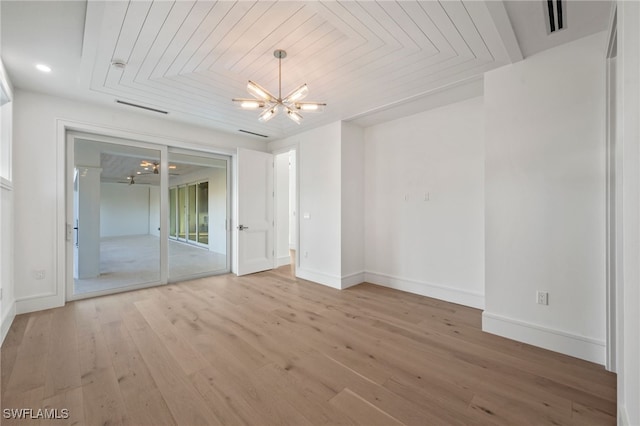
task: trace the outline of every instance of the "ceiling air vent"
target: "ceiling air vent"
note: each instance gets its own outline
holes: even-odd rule
[[[117,103],[125,105],[142,109],[149,111],[156,112],[162,114],[168,114],[168,112],[166,111],[161,110],[136,104],[135,104],[120,100],[116,100]]]
[[[245,130],[240,129],[237,131],[241,132],[257,136],[265,138],[269,138],[268,137],[267,135],[260,134]]]
[[[563,29],[566,28],[565,3],[566,0],[546,0],[546,5],[545,9],[547,18],[547,30],[549,34],[550,34]]]

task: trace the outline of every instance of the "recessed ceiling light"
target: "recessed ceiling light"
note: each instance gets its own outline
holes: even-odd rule
[[[48,73],[52,71],[52,70],[49,66],[42,64],[37,64],[36,67],[39,71],[46,73]]]

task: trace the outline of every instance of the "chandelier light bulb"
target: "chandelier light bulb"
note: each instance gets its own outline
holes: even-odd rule
[[[273,118],[282,109],[290,119],[300,125],[303,118],[297,110],[313,112],[322,112],[327,104],[316,102],[299,102],[307,96],[309,89],[306,83],[299,86],[283,99],[282,96],[282,84],[281,61],[287,56],[286,51],[279,49],[274,52],[274,56],[279,60],[278,75],[278,98],[258,84],[250,80],[248,81],[247,90],[255,99],[234,98],[233,101],[243,109],[252,110],[266,108],[258,116],[259,121],[266,122]]]

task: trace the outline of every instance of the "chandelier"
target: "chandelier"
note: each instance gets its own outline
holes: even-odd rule
[[[279,85],[277,98],[268,91],[253,81],[249,80],[247,87],[247,91],[256,98],[249,99],[243,98],[235,98],[231,100],[238,104],[242,109],[251,110],[264,109],[257,118],[262,122],[267,122],[275,116],[282,110],[288,117],[299,125],[304,117],[298,111],[313,112],[322,112],[327,104],[318,102],[301,102],[307,95],[309,91],[307,84],[303,84],[282,99],[281,61],[287,56],[286,51],[279,49],[274,51],[274,56],[279,60]]]

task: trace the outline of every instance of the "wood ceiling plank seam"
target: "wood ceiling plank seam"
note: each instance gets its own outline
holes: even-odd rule
[[[447,3],[448,13],[452,16],[452,20],[456,23],[456,27],[474,56],[479,58],[488,56],[495,61],[495,59],[489,50],[480,33],[476,24],[470,15],[463,1],[459,0],[460,1]]]
[[[137,77],[141,69],[152,49],[152,47],[164,27],[169,15],[165,8],[169,8],[169,13],[174,6],[176,2],[154,2],[140,30],[138,38],[132,48],[126,61],[127,65],[121,77],[121,81],[134,81]]]
[[[210,97],[200,96],[203,100],[199,101],[193,99],[194,96],[198,96],[198,94],[194,92],[189,94],[183,93],[178,96],[170,96],[170,94],[167,90],[157,89],[147,85],[144,89],[133,85],[118,85],[124,89],[121,93],[126,93],[130,95],[133,92],[153,95],[155,100],[171,105],[180,104],[198,108],[212,107]],[[179,91],[174,89],[174,94],[178,95]]]
[[[234,91],[230,89],[228,84],[225,85],[223,80],[218,80],[215,82],[220,84],[216,87],[205,87],[193,85],[183,80],[190,78],[189,75],[183,76],[167,77],[173,84],[168,84],[160,82],[148,82],[151,84],[144,84],[145,88],[140,88],[133,86],[129,86],[133,89],[140,90],[144,92],[152,91],[158,96],[171,101],[178,100],[182,100],[183,103],[190,104],[201,107],[210,107],[217,106],[223,103],[231,102],[231,99],[234,95]],[[196,101],[195,97],[200,98],[200,101]]]
[[[434,2],[418,2],[418,5],[429,18],[436,26],[438,30],[454,52],[459,55],[465,50],[469,51],[469,49],[451,18],[442,4],[441,0]]]
[[[378,1],[376,1],[375,18],[381,26],[385,22],[393,22],[394,26],[393,27],[396,31],[397,34],[401,34],[401,36],[395,36],[395,38],[401,37],[403,39],[398,41],[405,49],[409,50],[409,46],[413,46],[417,50],[423,50],[422,45],[418,43],[408,31],[408,27],[414,27],[415,23],[405,14],[401,17],[405,22],[403,25],[398,22],[399,17],[393,14],[386,8]],[[396,5],[396,3],[388,2],[392,5]],[[393,10],[397,12],[397,9]]]
[[[413,42],[423,50],[425,50],[422,42],[418,40],[420,38],[425,39],[429,45],[439,53],[439,49],[437,48],[436,44],[418,22],[414,18],[411,13],[408,13],[401,3],[405,3],[407,2],[389,1],[378,2],[389,16]],[[401,17],[410,21],[412,25],[399,25],[397,16]],[[415,36],[411,34],[415,32]]]
[[[355,26],[350,25],[343,17],[332,8],[339,2],[331,2],[319,1],[315,4],[322,16],[327,16],[328,13],[330,15],[326,19],[335,26],[343,31],[348,34],[351,33],[354,37],[358,37],[365,42],[369,40],[364,36],[362,32],[358,30]]]
[[[341,90],[339,94],[336,94],[339,98],[345,98],[345,100],[359,98],[366,107],[366,103],[372,103],[379,102],[374,99],[370,99],[373,95],[365,95],[372,92],[371,87],[375,87],[377,81],[370,81],[365,84],[361,84],[353,83],[347,91]],[[418,65],[416,70],[411,67],[403,68],[403,76],[394,80],[400,84],[403,82],[414,82],[418,81],[425,87],[413,85],[411,90],[421,92],[432,89],[430,81],[425,78],[430,76],[424,74],[424,68]],[[457,66],[458,64],[467,62],[470,60],[475,60],[475,58],[468,59],[458,56],[452,56],[436,64],[443,70],[449,69],[452,66]],[[395,97],[394,86],[389,83],[385,83],[385,92],[388,93],[388,97]],[[341,99],[335,100],[339,103]]]
[[[390,72],[396,71],[397,66],[391,61],[373,70],[363,66],[348,75],[351,82],[349,86],[350,89],[356,87],[358,81],[372,85],[367,78],[372,72],[377,70],[380,75],[385,76]],[[419,57],[417,61],[407,63],[407,58],[404,59],[404,64],[401,70],[396,72],[405,72],[416,66],[420,66],[420,68],[433,65],[448,60],[452,57],[459,57],[457,56],[441,54],[439,55],[434,55],[428,58]],[[331,84],[336,78],[334,75],[344,75],[344,73],[339,70],[331,70],[333,72],[321,74],[318,78],[313,80],[322,86]],[[370,90],[370,87],[364,87],[363,90]],[[425,65],[421,65],[422,60],[426,62]],[[418,56],[416,53],[412,56]],[[311,78],[315,75],[311,74]],[[438,59],[443,57],[445,59]]]
[[[310,77],[311,70],[320,68],[318,61],[313,53],[319,50],[328,49],[333,45],[341,42],[342,38],[347,37],[332,26],[331,32],[326,33],[315,39],[310,38],[298,38],[297,41],[289,46],[296,52],[300,52],[300,54],[293,56],[283,66],[283,75],[286,77],[284,81],[292,84],[296,86],[302,83],[314,81]],[[269,74],[267,79],[274,84],[278,82],[275,79],[277,72]],[[263,75],[258,74],[257,81],[265,81],[267,78]],[[312,52],[311,56],[303,52]],[[303,43],[311,43],[305,46],[301,45]],[[339,38],[329,38],[332,35]],[[283,83],[283,87],[288,84]],[[266,71],[261,74],[266,74]],[[284,92],[289,92],[285,89]]]
[[[287,59],[297,53],[291,49],[290,44],[283,41],[287,38],[295,38],[291,35],[293,34],[312,18],[312,16],[302,15],[304,8],[300,8],[280,25],[259,41],[255,43],[251,50],[257,50],[266,52],[273,51],[287,45],[288,58],[284,61],[288,64],[291,60]],[[271,63],[276,63],[275,58],[271,55],[255,55],[251,57],[248,52],[245,56],[232,65],[233,66],[229,69],[239,73],[243,73],[258,60],[269,57]],[[301,21],[295,22],[298,17]],[[275,38],[278,40],[273,41]]]
[[[420,48],[403,28],[403,26],[398,24],[395,19],[386,12],[386,10],[381,7],[378,1],[375,1],[370,4],[376,5],[367,8],[363,8],[362,3],[358,3],[362,9],[364,14],[368,15],[374,21],[375,25],[385,32],[401,47],[406,50],[410,50],[409,46],[415,46],[416,49],[420,50]],[[384,24],[390,22],[394,25]]]
[[[147,91],[140,90],[134,87],[127,87],[124,91],[120,89],[122,86],[113,87],[109,86],[105,86],[109,94],[114,95],[116,98],[129,101],[129,102],[170,112],[180,111],[188,114],[189,107],[193,107],[195,105],[184,102],[180,102],[175,99],[164,96],[155,96]],[[202,105],[208,107],[209,105]]]
[[[123,85],[119,85],[118,88],[123,88],[126,90],[119,92],[131,96],[132,92],[137,94],[137,96],[144,95],[148,99],[152,99],[156,102],[160,102],[165,105],[161,109],[168,110],[166,109],[172,110],[172,107],[168,107],[168,105],[174,106],[181,106],[184,108],[192,107],[201,108],[210,108],[216,105],[211,103],[210,98],[203,97],[203,101],[195,101],[192,96],[181,96],[179,100],[177,96],[169,96],[166,90],[152,90],[148,87],[143,89],[131,85],[127,86]],[[154,96],[151,98],[148,96]]]
[[[196,14],[201,13],[199,8],[202,8],[203,3],[195,0],[190,7],[188,12],[178,26],[168,42],[165,46],[163,52],[159,57],[157,62],[149,78],[162,78],[170,65],[171,58],[175,56],[170,51],[172,47],[178,44],[178,39],[182,34],[190,25],[190,20],[197,19]]]
[[[473,25],[475,31],[482,42],[486,50],[486,51],[490,56],[492,61],[496,61],[496,59],[488,45],[482,33],[478,27],[476,21],[471,15],[467,6],[464,1],[461,4],[465,11],[465,12],[469,17],[469,19]]]
[[[144,64],[146,63],[149,56],[157,42],[164,29],[173,10],[176,4],[176,1],[173,1],[161,24],[158,29],[155,33],[155,36],[151,42],[149,47],[144,50],[145,54],[140,63],[135,74],[132,78],[133,82],[137,80]]]
[[[451,42],[429,12],[424,7],[431,7],[442,14],[442,10],[438,5],[434,6],[434,4],[424,5],[420,2],[415,1],[413,2],[404,2],[400,3],[400,7],[406,12],[421,30],[437,49],[441,50],[443,45],[447,45],[451,51],[457,52]]]
[[[117,40],[111,60],[119,60],[124,62],[125,64],[130,62],[132,50],[140,35],[143,26],[148,16],[152,3],[146,1],[142,2],[130,2],[123,20],[122,29]],[[119,70],[116,75],[121,78],[123,73]],[[111,72],[110,60],[109,64],[105,64]]]
[[[364,44],[354,49],[349,46],[346,47],[351,50],[343,53],[338,49],[333,50],[331,49],[320,50],[314,57],[314,61],[321,63],[332,63],[334,66],[331,72],[335,75],[341,75],[338,71],[340,61],[342,61],[344,57],[355,56],[360,56],[366,54],[366,51],[361,53],[361,50],[368,46]],[[277,73],[277,68],[275,71],[260,78],[261,84],[271,87],[277,87],[278,82]],[[305,80],[308,82],[312,82],[316,79],[312,76],[320,73],[317,69],[306,73]],[[337,45],[337,47],[341,47],[344,45]]]
[[[429,95],[434,90],[438,89],[443,84],[451,84],[462,81],[475,75],[472,71],[476,69],[488,70],[492,68],[493,62],[489,61],[483,62],[477,59],[468,59],[460,62],[455,66],[444,69],[430,75],[429,78],[424,78],[425,82],[431,87],[423,87],[423,90],[417,91],[407,88],[401,83],[396,86],[401,89],[396,91],[394,86],[389,87],[388,90],[393,93],[395,98],[404,101]],[[366,106],[366,104],[372,105],[373,101],[363,97],[363,105]],[[467,65],[471,62],[478,62],[478,65],[471,67]],[[381,105],[370,110],[373,111],[378,108],[383,109],[387,106]]]
[[[489,9],[490,7],[495,8],[504,8],[503,4],[499,6],[483,4],[473,2],[464,4],[474,22],[478,23],[482,37],[488,49],[492,54],[496,61],[504,63],[512,63],[512,58],[507,48],[509,41],[503,40],[498,26],[501,24],[494,21],[494,16]]]
[[[231,22],[229,18],[233,17],[233,13],[238,10],[237,5],[242,3],[236,1],[232,3],[231,7],[224,13],[219,22],[212,30],[207,37],[194,53],[185,66],[189,65],[192,70],[193,71],[197,71],[201,63],[214,53],[219,44],[221,43],[227,33],[235,26],[235,22]],[[211,47],[207,49],[203,49],[201,48],[206,45]],[[194,59],[199,52],[200,59]],[[198,61],[190,66],[189,64],[193,61]],[[217,35],[222,32],[222,35]],[[246,9],[244,13],[248,12]],[[223,30],[221,31],[216,31],[221,29]],[[252,5],[249,9],[254,6]]]
[[[349,44],[344,43],[346,35],[334,27],[334,30],[316,39],[307,46],[307,50],[313,53],[309,59],[305,62],[305,66],[314,70],[322,68],[313,64],[321,64],[325,61],[330,60],[330,55],[340,57],[352,51],[342,52],[335,47],[340,46],[350,50]],[[266,68],[262,66],[261,71],[251,77],[262,82],[269,82],[269,84],[277,84],[277,72],[268,72]],[[338,38],[330,37],[335,31],[341,36]],[[310,72],[305,70],[305,79],[309,79]],[[328,57],[325,59],[322,54],[316,52],[323,52]],[[346,39],[348,41],[355,42],[355,40]]]
[[[470,52],[475,56],[474,50],[469,43],[469,42],[463,33],[464,32],[459,25],[463,22],[458,21],[452,17],[452,15],[459,16],[456,12],[460,12],[454,7],[461,4],[461,0],[456,0],[458,1],[444,2],[447,6],[446,9],[442,1],[439,2],[450,21],[453,25],[457,34],[464,43],[469,52]]]
[[[123,31],[124,25],[129,9],[131,3],[129,2],[128,2],[122,20],[116,41],[114,44],[112,54],[111,52],[111,57],[109,58],[109,62],[110,62],[114,59],[118,44],[118,40],[119,41]],[[102,82],[103,86],[105,84],[108,77],[109,72],[110,68],[107,68],[106,73]]]
[[[221,11],[220,16],[213,16],[210,12],[206,18],[202,22],[192,37],[189,41],[196,39],[196,34],[200,32],[201,28],[203,32],[207,32],[207,35],[203,34],[199,38],[201,39],[197,48],[193,49],[189,58],[183,61],[183,64],[177,74],[183,74],[188,67],[194,68],[190,64],[195,56],[199,54],[204,45],[207,43],[211,36],[219,27],[225,19],[231,12],[238,3],[239,2],[221,2],[217,1],[215,5],[223,5],[221,7],[231,4],[231,7]],[[205,22],[210,18],[215,18],[213,22]],[[206,23],[206,27],[202,25]],[[210,10],[213,11],[215,7]],[[181,54],[184,52],[184,49]]]
[[[346,2],[339,5],[346,10],[366,29],[368,33],[375,36],[382,44],[386,45],[391,43],[391,40],[383,35],[387,35],[398,44],[402,44],[397,39],[385,26],[381,26],[374,16],[370,14],[368,8],[364,8],[360,2]],[[370,37],[366,39],[370,41]],[[376,4],[372,2],[369,4]]]
[[[305,62],[309,55],[309,50],[299,46],[299,42],[311,43],[315,42],[318,37],[322,38],[328,33],[332,32],[335,28],[327,25],[326,21],[316,19],[318,15],[313,15],[296,27],[285,31],[284,35],[278,41],[271,41],[269,46],[262,49],[266,52],[272,52],[279,48],[286,47],[287,57],[283,62],[282,66],[283,74],[292,75],[299,77],[297,64]],[[264,55],[255,56],[250,64],[248,64],[243,68],[236,71],[242,73],[246,76],[250,76],[252,80],[263,81],[261,74],[269,73],[271,78],[277,75],[277,62],[273,56],[265,53]],[[294,40],[293,44],[288,40]],[[267,69],[272,67],[273,71]]]
[[[209,51],[194,68],[196,70],[212,68],[217,62],[223,58],[226,53],[230,50],[232,43],[225,43],[232,31],[237,30],[238,22],[239,22],[245,19],[243,18],[251,12],[256,3],[253,3],[250,9],[243,12],[243,16],[232,21],[228,20],[224,22],[227,28],[222,34],[217,36],[218,39]],[[221,53],[214,55],[215,51],[221,51]]]
[[[177,65],[177,61],[181,56],[185,50],[186,47],[190,42],[196,35],[202,26],[206,21],[216,7],[220,3],[216,1],[217,2],[211,2],[211,6],[208,11],[204,15],[190,32],[189,36],[181,44],[180,48],[173,54],[173,58],[171,62],[163,75],[164,76],[168,74],[179,74],[180,70],[174,70],[174,68],[181,68],[181,66]]]
[[[253,46],[249,49],[244,51],[244,54],[234,62],[228,65],[227,69],[235,71],[242,72],[242,69],[237,69],[242,61],[249,56],[255,50],[265,50],[259,47],[264,43],[268,45],[267,40],[273,35],[281,32],[288,33],[288,28],[289,22],[293,20],[304,8],[304,5],[294,11],[281,22],[276,25],[266,26],[268,25],[260,25],[260,21],[264,18],[268,21],[272,22],[271,17],[266,17],[266,13],[260,17],[261,19],[255,23],[260,27],[264,29],[264,31],[258,32],[257,35],[258,40],[253,42]],[[258,57],[264,57],[269,55],[258,54]],[[243,38],[245,34],[244,33],[240,36]]]
[[[243,34],[250,30],[260,18],[263,15],[274,5],[271,1],[269,7],[265,6],[264,2],[259,2],[255,1],[252,5],[238,20],[230,25],[228,30],[220,40],[216,47],[220,46],[227,40],[229,40],[226,45],[218,55],[210,55],[204,58],[202,62],[197,65],[197,69],[212,67],[216,62],[225,60],[225,58],[229,56],[233,51],[232,47],[236,45],[240,37],[232,37],[232,33],[240,31]],[[213,56],[213,62],[203,65],[204,61]],[[228,66],[222,65],[226,69],[230,68]],[[259,14],[253,18],[253,14]],[[228,61],[233,61],[233,59],[229,59]]]
[[[376,31],[372,30],[366,22],[362,20],[360,16],[355,13],[354,9],[361,11],[362,9],[358,2],[337,2],[330,3],[336,10],[331,9],[333,13],[339,16],[340,20],[344,22],[352,28],[365,40],[372,43],[372,37],[376,39],[381,43],[385,42]]]
[[[139,71],[143,79],[150,79],[161,60],[164,53],[167,47],[171,42],[195,6],[195,2],[188,3],[184,1],[174,1],[173,5],[161,30],[150,48],[147,56],[140,66]],[[151,58],[155,58],[155,64],[153,59]]]
[[[307,29],[305,34],[298,34],[298,31],[291,32],[290,36],[294,41],[293,43],[287,42],[286,45],[288,56],[286,62],[286,72],[283,70],[287,75],[296,73],[299,67],[295,64],[303,63],[306,68],[313,68],[309,61],[313,58],[315,50],[328,48],[331,42],[339,40],[342,37],[347,37],[334,27],[328,24],[317,15],[313,15],[312,19],[318,21],[308,25],[312,28]],[[247,72],[245,75],[249,76],[257,81],[263,81],[262,76],[268,72],[264,66],[254,68],[251,73]],[[325,40],[325,45],[313,47],[315,44],[331,35],[336,37],[330,40]],[[270,54],[268,59],[271,64],[274,61],[273,56]],[[284,41],[277,46],[285,46]],[[275,74],[269,71],[270,78]],[[294,53],[289,55],[289,51]]]

